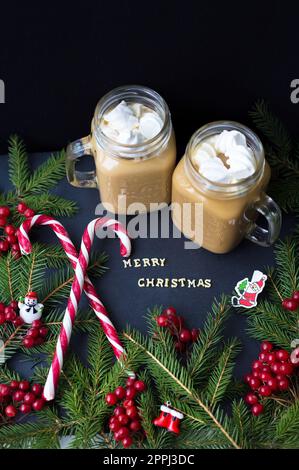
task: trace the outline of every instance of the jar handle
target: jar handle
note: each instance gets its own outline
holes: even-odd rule
[[[261,246],[268,247],[272,245],[277,239],[280,233],[281,228],[282,218],[281,211],[278,205],[267,194],[263,194],[260,200],[255,203],[251,209],[264,216],[266,219],[269,228],[264,228],[255,223],[255,222],[245,215],[245,220],[250,223],[249,228],[246,235],[246,238],[255,243]]]
[[[94,154],[91,143],[91,139],[90,135],[70,143],[67,147],[66,154],[66,172],[68,180],[70,184],[76,187],[85,188],[97,188],[98,186],[97,179],[95,171],[86,171],[84,172],[76,170],[76,162],[81,158],[86,155],[94,156]]]

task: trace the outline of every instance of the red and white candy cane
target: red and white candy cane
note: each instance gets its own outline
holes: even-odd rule
[[[106,227],[115,232],[120,239],[121,255],[125,257],[129,257],[131,250],[131,245],[130,240],[124,228],[117,221],[106,218],[96,219],[90,223],[85,231],[81,247],[81,251],[78,259],[77,252],[67,232],[61,223],[51,217],[44,215],[37,215],[23,222],[18,231],[18,238],[20,247],[22,254],[31,254],[32,248],[28,235],[31,228],[35,225],[49,225],[57,236],[66,254],[75,270],[75,275],[67,307],[63,321],[54,356],[44,390],[44,396],[47,401],[52,400],[54,397],[63,363],[63,359],[66,353],[70,339],[73,325],[82,293],[83,288],[88,298],[90,304],[100,321],[104,331],[113,348],[116,358],[120,359],[124,352],[123,348],[115,328],[109,318],[106,309],[99,299],[96,291],[92,283],[86,275],[90,253],[86,250],[90,250],[94,235],[95,230],[99,227]]]

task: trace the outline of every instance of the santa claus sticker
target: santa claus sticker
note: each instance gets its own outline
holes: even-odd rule
[[[244,278],[238,282],[235,288],[237,295],[232,297],[232,305],[235,307],[252,308],[257,305],[257,298],[264,288],[267,276],[260,271],[255,270],[250,281],[249,278]]]
[[[34,292],[28,292],[24,299],[19,299],[18,308],[19,306],[20,316],[24,321],[25,323],[30,324],[35,320],[39,320],[41,318],[44,306],[43,304],[39,304],[38,301],[37,294]]]

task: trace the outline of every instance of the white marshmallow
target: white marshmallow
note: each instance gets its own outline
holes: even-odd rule
[[[140,130],[144,137],[148,140],[154,137],[159,133],[163,126],[163,123],[161,119],[158,115],[158,114],[150,112],[151,113],[147,112],[142,116],[141,117],[139,121],[139,126]]]

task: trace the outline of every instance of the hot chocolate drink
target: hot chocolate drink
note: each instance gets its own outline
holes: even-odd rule
[[[183,233],[187,237],[193,240],[201,246],[214,253],[227,253],[237,246],[245,236],[260,245],[268,246],[276,239],[280,231],[281,215],[278,207],[265,193],[270,177],[270,168],[264,158],[263,146],[258,138],[251,130],[240,124],[231,122],[216,122],[203,127],[193,135],[189,143],[184,156],[177,166],[173,175],[172,201],[173,205],[172,214],[174,223]],[[269,229],[264,229],[256,225],[255,221],[258,213],[264,215],[268,221]],[[202,209],[202,218],[199,222],[195,209],[196,205],[200,205]],[[190,211],[184,214],[184,204],[190,204]],[[201,224],[200,234],[194,229],[197,222]]]

